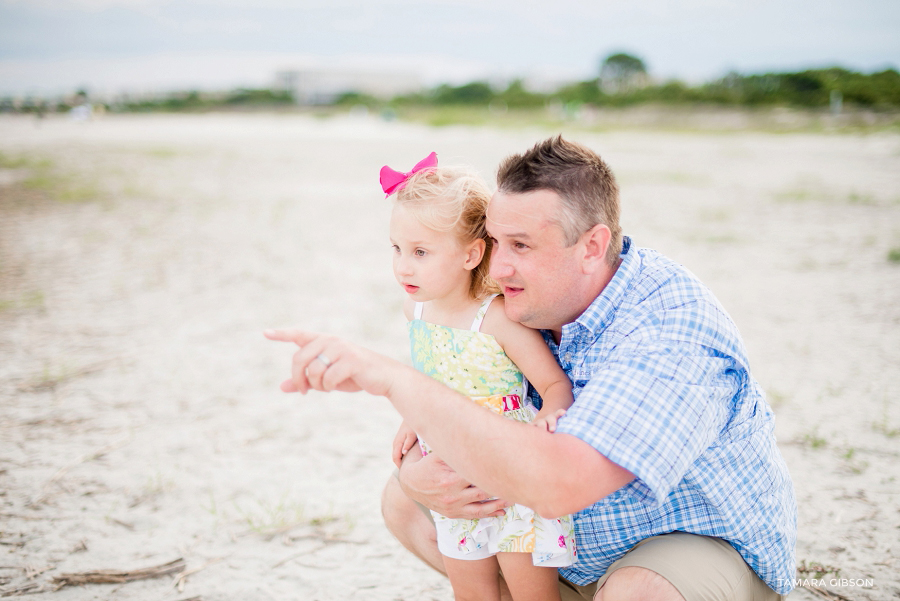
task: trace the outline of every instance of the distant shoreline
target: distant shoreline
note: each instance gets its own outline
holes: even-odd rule
[[[780,133],[857,133],[900,132],[900,110],[878,111],[869,109],[849,108],[836,115],[825,109],[774,107],[755,108],[700,105],[676,105],[648,104],[626,107],[598,107],[590,104],[568,105],[553,103],[538,108],[504,108],[456,105],[434,106],[408,106],[395,109],[371,109],[364,105],[311,107],[294,105],[272,106],[207,107],[202,109],[127,111],[109,111],[101,104],[87,112],[79,106],[72,110],[43,113],[0,111],[0,117],[32,118],[37,122],[48,120],[96,121],[124,116],[159,115],[182,116],[213,115],[295,115],[327,120],[345,118],[359,120],[407,122],[437,127],[460,126],[511,128],[534,127],[542,129],[592,132],[615,131],[651,131],[701,133],[757,132]]]

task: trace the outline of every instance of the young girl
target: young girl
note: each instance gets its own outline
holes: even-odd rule
[[[509,320],[487,272],[491,243],[484,226],[490,193],[480,179],[461,169],[438,168],[434,152],[405,174],[383,167],[381,185],[388,196],[396,192],[390,227],[394,275],[407,294],[404,305],[415,368],[467,396],[480,405],[503,416],[554,431],[557,420],[572,403],[571,384],[537,331]],[[544,519],[520,504],[507,508],[505,516],[468,520],[447,518],[433,512],[440,551],[457,600],[500,600],[498,573],[501,569],[515,601],[559,599],[556,568],[574,563],[575,541],[571,517]],[[418,438],[404,423],[394,441],[394,460],[398,464]],[[539,412],[524,402],[527,382],[539,392],[544,404]],[[419,441],[423,454],[430,452],[425,442]]]

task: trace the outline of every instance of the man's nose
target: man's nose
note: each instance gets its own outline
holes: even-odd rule
[[[492,250],[490,258],[490,263],[489,274],[492,279],[498,280],[510,277],[514,274],[514,269],[508,258],[507,254],[495,246]]]

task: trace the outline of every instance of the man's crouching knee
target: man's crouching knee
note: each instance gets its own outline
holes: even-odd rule
[[[437,546],[436,530],[429,511],[405,495],[395,473],[389,479],[382,493],[382,514],[386,527],[403,546],[428,565],[439,572],[444,573],[443,560]]]

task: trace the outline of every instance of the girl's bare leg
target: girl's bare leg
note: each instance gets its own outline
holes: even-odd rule
[[[500,601],[499,565],[495,556],[477,560],[463,560],[455,559],[444,556],[443,561],[454,592],[455,601]]]
[[[556,568],[533,566],[532,553],[499,553],[496,557],[505,580],[514,601],[559,601],[558,572]]]

